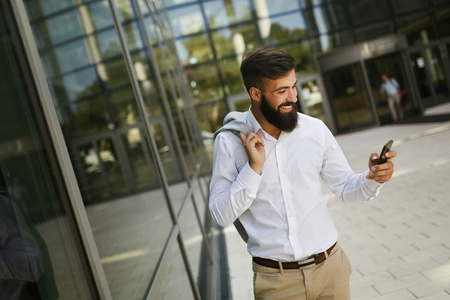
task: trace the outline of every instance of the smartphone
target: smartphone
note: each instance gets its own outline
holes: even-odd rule
[[[384,145],[380,154],[378,160],[376,164],[382,164],[386,162],[386,159],[385,154],[389,151],[390,151],[393,144],[393,140],[390,140]]]

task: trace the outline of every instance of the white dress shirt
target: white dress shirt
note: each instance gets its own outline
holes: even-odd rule
[[[370,200],[377,195],[382,184],[365,178],[369,170],[364,173],[356,174],[352,171],[343,153],[333,135],[322,121],[300,113],[297,128],[290,133],[282,132],[277,140],[263,130],[250,110],[247,114],[247,124],[251,125],[255,133],[260,133],[264,142],[266,158],[261,175],[253,171],[248,162],[248,158],[240,138],[233,132],[221,132],[215,140],[213,160],[213,170],[210,188],[209,209],[215,222],[224,227],[231,225],[238,217],[249,237],[247,242],[248,252],[253,256],[267,258],[279,261],[297,261],[305,259],[312,255],[326,250],[338,240],[337,232],[327,207],[327,202],[321,191],[321,179],[338,197],[339,201],[354,202]]]

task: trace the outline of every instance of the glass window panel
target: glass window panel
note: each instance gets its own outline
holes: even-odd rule
[[[200,229],[200,225],[196,216],[196,212],[195,210],[199,207],[195,207],[193,202],[194,200],[190,197],[186,202],[178,218],[180,229],[183,239],[186,252],[190,265],[192,268],[192,274],[195,280],[198,281],[199,273],[200,259],[209,260],[205,248],[205,252],[201,258],[203,242],[203,237],[202,233]],[[205,210],[199,212],[198,210],[199,214]],[[197,205],[197,202],[194,204]]]
[[[227,95],[231,95],[243,92],[247,92],[244,85],[240,71],[240,65],[237,57],[232,57],[230,58],[225,58],[220,61],[220,71],[221,69],[223,80],[224,78],[225,91]]]
[[[108,61],[104,66],[106,77],[104,80],[105,84],[108,89],[113,89],[113,88],[125,85],[129,85],[130,81],[127,69],[124,60],[120,57],[112,61]]]
[[[311,34],[325,33],[347,27],[348,25],[347,19],[344,13],[343,5],[337,3],[337,4],[324,5],[320,7],[315,7],[311,9],[306,10],[305,13],[306,21],[311,32]]]
[[[391,0],[391,2],[394,12],[397,14],[403,13],[409,11],[416,10],[428,7],[428,1],[418,0]]]
[[[1,146],[0,165],[0,248],[20,251],[26,254],[30,268],[40,265],[40,272],[27,272],[28,270],[19,270],[19,274],[28,276],[14,276],[0,279],[0,294],[2,299],[29,299],[29,294],[23,295],[22,290],[33,291],[33,298],[46,299],[90,299],[96,295],[90,295],[90,287],[86,285],[93,279],[84,267],[87,263],[84,253],[79,252],[81,244],[79,233],[74,231],[72,212],[67,210],[66,204],[70,201],[63,188],[62,175],[56,167],[56,154],[50,142],[49,134],[44,126],[43,112],[35,109],[40,105],[32,85],[27,85],[25,76],[32,73],[16,63],[24,58],[17,44],[13,44],[12,29],[4,23],[4,11],[0,10],[0,72],[0,90],[3,106],[0,112],[0,142]],[[2,254],[2,265],[10,270],[14,268]],[[34,250],[33,256],[29,251]]]
[[[312,51],[311,47],[308,42],[304,41],[300,43],[287,44],[278,47],[285,51],[295,58],[297,63],[296,72],[300,76],[313,73],[316,71],[314,64],[314,60]]]
[[[341,31],[343,32],[338,32],[331,34],[325,35],[321,35],[320,37],[312,39],[312,43],[315,51],[320,52],[326,52],[339,47],[354,44],[354,38],[352,32],[348,31]]]
[[[148,299],[153,300],[161,300],[184,299],[195,299],[194,295],[191,289],[185,265],[182,258],[179,246],[175,241],[170,246],[166,255],[167,259],[163,261],[163,264],[157,280],[154,285],[154,290]]]
[[[431,78],[431,83],[436,95],[436,100],[439,102],[449,98],[450,94],[449,95],[449,90],[447,84],[447,80],[446,73],[444,69],[444,62],[439,48],[434,48],[430,49],[426,49],[425,52],[426,62],[428,66]]]
[[[225,116],[228,112],[228,109],[225,101],[221,100],[214,103],[196,106],[196,110],[198,118],[199,123],[202,131],[205,131],[210,133],[214,133],[215,131],[223,126],[223,120]],[[250,105],[250,100],[248,97],[248,105]]]
[[[39,15],[44,16],[51,14],[73,6],[73,0],[49,0],[45,1],[35,0],[25,0],[24,2],[26,6],[28,13],[35,18]]]
[[[434,31],[431,26],[430,15],[426,13],[417,13],[419,14],[410,15],[401,18],[397,18],[396,21],[398,29],[398,32],[406,35],[410,45],[416,45],[427,44],[436,36]]]
[[[268,14],[273,15],[289,11],[298,11],[300,9],[298,0],[274,0],[270,1],[255,1],[255,7],[258,18],[265,18],[270,15]]]
[[[190,87],[191,94],[195,104],[202,101],[216,99],[223,96],[223,94],[217,73],[218,72],[215,64],[211,63],[212,64],[205,64],[192,67],[185,69]]]
[[[98,80],[96,72],[94,68],[89,68],[82,70],[78,71],[59,78],[50,79],[49,82],[53,96],[56,98],[58,103],[63,103],[67,100],[75,100],[80,99],[85,97],[99,92],[100,88],[98,84]]]
[[[365,126],[374,124],[374,120],[370,105],[369,98],[367,92],[367,88],[363,79],[362,69],[359,64],[352,64],[324,74],[324,80],[328,96],[331,102],[337,122],[338,131],[347,131]]]
[[[210,43],[208,38],[205,33],[198,35],[192,36],[176,40],[175,43],[179,57],[183,66],[192,64],[196,64],[204,61],[213,59],[213,55]]]
[[[143,48],[143,36],[141,35],[140,28],[138,28],[138,26],[137,22],[133,22],[125,25],[123,25],[125,33],[125,35],[129,51],[132,51]]]
[[[168,10],[168,16],[171,23],[171,27],[174,38],[184,35],[193,34],[204,30],[204,22],[202,14],[200,8],[198,4],[194,4],[189,6]]]
[[[166,7],[168,7],[181,4],[190,2],[194,2],[197,0],[164,0],[164,3]]]
[[[270,33],[265,39],[272,42],[277,43],[288,41],[297,41],[302,38],[306,37],[306,27],[303,21],[303,19],[300,13],[295,13],[293,14],[280,16],[280,17],[271,18],[270,21],[271,26]]]
[[[121,55],[122,51],[121,53],[120,45],[117,33],[114,27],[112,29],[102,32],[97,35],[97,41],[102,59],[105,59]]]
[[[151,171],[155,168],[149,168],[149,164],[151,164],[151,160],[150,155],[146,149],[145,145],[146,141],[146,136],[142,129],[137,127],[135,127],[126,131],[123,137],[126,148],[127,155],[130,166],[133,179],[134,185],[137,189],[150,188],[154,188],[159,186],[159,179],[156,173]]]
[[[115,90],[107,96],[107,101],[110,103],[112,111],[115,117],[114,119],[115,121],[114,123],[120,126],[123,125],[132,125],[136,124],[141,123],[141,118],[137,104],[135,100],[133,91],[130,85],[125,87]]]
[[[92,23],[95,29],[98,30],[108,27],[114,26],[113,18],[108,2],[106,0],[102,1],[93,3],[88,6],[90,14],[86,15],[86,19],[91,23]],[[83,12],[83,8],[79,11]]]
[[[81,39],[70,43],[54,48],[54,53],[56,57],[56,65],[51,69],[57,70],[61,73],[65,73],[91,64],[89,56],[86,50],[86,46],[85,41]]]
[[[321,92],[316,80],[309,80],[301,84],[301,90],[299,91],[301,96],[304,101],[308,111],[308,115],[309,115],[322,120],[324,123],[326,120],[325,114],[323,108],[323,100]]]
[[[307,7],[315,5],[320,5],[325,3],[341,1],[339,0],[300,0],[302,4],[303,7]]]
[[[52,44],[54,45],[73,38],[82,36],[83,34],[81,27],[78,21],[78,16],[76,10],[71,10],[61,15],[57,15],[48,19],[46,19],[39,24],[41,31],[48,35]]]
[[[161,189],[154,189],[144,193],[122,197],[115,200],[90,205],[86,208],[106,275],[113,299],[142,299],[166,241],[172,224]]]
[[[127,0],[121,0],[119,1],[113,1],[116,5],[116,7],[119,19],[121,22],[129,20],[136,17],[135,11],[133,5],[134,7],[133,1]]]
[[[414,76],[417,83],[417,90],[419,91],[419,95],[424,106],[430,106],[433,102],[432,94],[428,77],[427,72],[426,65],[425,63],[426,59],[421,51],[416,53],[412,53],[410,57],[410,63],[412,67],[414,72]]]
[[[355,31],[356,38],[357,42],[361,42],[380,37],[387,34],[394,33],[393,23],[390,21],[386,21],[388,22],[381,22],[362,27],[356,28]]]
[[[236,27],[227,28],[215,31],[212,32],[212,37],[215,49],[218,57],[233,55],[242,56],[246,49],[251,49],[260,44],[259,35],[256,26],[253,24]]]
[[[352,18],[354,24],[362,24],[370,22],[376,20],[385,19],[389,18],[389,9],[388,5],[387,0],[374,1],[370,0],[348,0],[348,5]]]
[[[166,122],[163,118],[159,118],[158,122],[153,118],[151,127],[156,143],[160,159],[163,165],[165,175],[168,182],[175,182],[181,180],[181,174],[180,165],[177,157],[175,152],[175,148],[172,143]]]
[[[437,33],[438,33],[440,38],[443,38],[450,37],[450,7],[442,7],[442,8],[436,11],[435,10],[435,14]]]
[[[244,21],[252,19],[252,14],[249,1],[247,0],[237,0],[225,1],[219,0],[221,1],[210,1],[204,3],[205,11],[209,24],[211,28],[215,28],[230,25],[235,23]]]
[[[75,103],[71,105],[72,109],[73,120],[72,121],[76,123],[76,127],[79,134],[83,135],[98,132],[104,130],[108,128],[108,123],[110,119],[106,112],[106,104],[103,98],[92,98],[90,99],[81,101]]]

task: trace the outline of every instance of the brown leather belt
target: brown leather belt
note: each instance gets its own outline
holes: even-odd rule
[[[336,243],[334,243],[329,249],[323,252],[313,255],[307,259],[302,261],[294,262],[281,262],[283,269],[297,269],[313,264],[319,264],[326,260],[331,253],[332,249],[335,247]],[[267,267],[279,269],[279,262],[273,260],[257,257],[253,257],[253,261],[258,264]]]

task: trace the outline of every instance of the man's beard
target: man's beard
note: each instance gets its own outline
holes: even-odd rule
[[[262,94],[260,109],[263,115],[269,123],[273,125],[282,131],[288,132],[292,132],[297,126],[298,120],[297,107],[294,102],[285,102],[279,105],[277,109],[272,108],[269,104],[264,94]],[[282,106],[288,106],[292,104],[292,110],[287,113],[283,113],[279,111]]]

